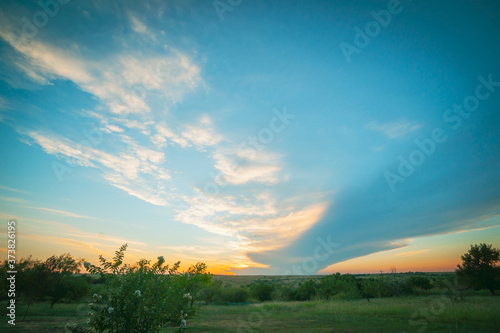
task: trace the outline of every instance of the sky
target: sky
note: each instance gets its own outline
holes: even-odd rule
[[[100,253],[109,259],[121,244],[128,243],[126,259],[130,262],[164,256],[168,263],[180,260],[184,268],[202,260],[214,274],[294,274],[373,273],[383,271],[452,271],[471,244],[486,243],[500,246],[500,18],[500,4],[496,1],[261,1],[232,0],[200,1],[105,1],[48,0],[44,1],[2,1],[0,8],[0,135],[1,144],[0,187],[0,256],[6,258],[7,221],[16,220],[16,257],[32,255],[42,259],[67,252],[95,263]]]

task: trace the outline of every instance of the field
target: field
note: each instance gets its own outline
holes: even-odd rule
[[[364,300],[341,301],[339,300],[277,303],[273,302],[257,304],[239,305],[204,305],[197,316],[188,322],[188,332],[364,332],[497,332],[500,325],[500,297],[482,296],[470,297],[461,302],[453,303],[439,296],[422,296],[420,297],[407,297],[375,299],[368,302]],[[86,303],[74,304],[56,304],[51,311],[47,303],[40,303],[33,306],[25,321],[21,321],[25,306],[18,308],[19,316],[15,327],[8,325],[4,319],[0,326],[1,332],[65,332],[64,325],[68,322],[85,323]],[[176,332],[177,328],[165,328],[161,332]]]
[[[385,298],[345,300],[339,299],[298,302],[269,302],[238,305],[203,305],[197,316],[188,320],[187,332],[497,332],[500,325],[500,297],[491,296],[486,293],[475,293],[462,301],[454,302],[442,295],[406,296]],[[69,322],[85,323],[88,309],[87,303],[58,303],[51,310],[48,303],[36,303],[31,306],[25,320],[22,321],[26,306],[21,303],[16,308],[16,326],[7,325],[7,316],[0,324],[0,332],[65,332],[64,325]],[[241,276],[217,276],[223,283],[238,286],[247,285],[257,281],[264,281],[285,284],[296,284],[312,277]],[[176,332],[178,328],[164,328],[161,332]],[[7,306],[3,301],[1,306]]]

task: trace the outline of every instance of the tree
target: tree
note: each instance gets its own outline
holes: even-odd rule
[[[43,264],[43,270],[49,272],[48,279],[48,288],[47,293],[50,298],[51,308],[52,308],[54,304],[64,298],[70,297],[71,298],[74,293],[74,289],[79,281],[75,280],[74,274],[79,272],[84,260],[82,259],[75,259],[69,254],[64,254],[59,256],[50,256]]]
[[[462,261],[462,265],[457,265],[458,269],[456,271],[457,275],[462,278],[472,287],[478,290],[481,289],[488,289],[493,295],[500,284],[500,268],[497,264],[500,260],[500,250],[489,245],[482,243],[478,245],[471,245],[470,250],[461,257]]]
[[[297,288],[297,299],[300,301],[308,301],[312,299],[316,294],[316,290],[317,286],[315,281],[311,279],[309,279],[309,280],[302,284]]]
[[[251,287],[252,292],[252,296],[256,299],[262,302],[266,301],[270,301],[272,298],[272,294],[276,287],[272,284],[267,283],[263,282],[259,282],[255,284]]]
[[[198,262],[198,263],[190,267],[189,267],[188,271],[181,275],[182,284],[186,292],[190,293],[190,307],[192,308],[195,300],[199,300],[201,293],[200,293],[203,288],[210,285],[212,281],[213,275],[207,271],[207,267],[205,263]]]

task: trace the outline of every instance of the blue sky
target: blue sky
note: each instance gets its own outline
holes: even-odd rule
[[[500,233],[500,127],[500,48],[498,42],[500,7],[495,1],[399,1],[233,1],[149,1],[141,4],[130,1],[72,1],[38,3],[3,1],[0,11],[0,133],[3,162],[0,166],[0,203],[2,220],[18,220],[19,254],[41,257],[66,252],[93,260],[100,254],[110,254],[120,245],[128,241],[130,260],[161,255],[188,263],[205,260],[216,272],[281,274],[308,261],[307,273],[336,271],[339,262],[355,264],[341,268],[361,271],[356,258],[372,258],[385,269],[397,256],[415,264],[413,268],[452,269],[471,243],[488,242],[498,244]],[[314,259],[319,237],[336,245],[321,261]],[[443,241],[450,255],[426,267],[423,258],[443,251]],[[345,45],[357,50],[346,55]]]

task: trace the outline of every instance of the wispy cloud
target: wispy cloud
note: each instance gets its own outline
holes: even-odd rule
[[[402,121],[386,123],[381,123],[373,121],[364,126],[368,129],[379,132],[385,134],[388,138],[393,139],[400,137],[417,130],[421,127],[421,124],[409,122],[410,121]]]
[[[20,198],[10,197],[0,196],[0,201],[3,201],[15,203],[25,203],[28,202],[24,199]]]
[[[0,186],[0,190],[5,190],[13,192],[28,194],[32,194],[30,192],[24,191],[9,187],[1,185]]]
[[[52,213],[69,217],[81,218],[90,219],[96,219],[96,218],[83,215],[81,215],[65,211],[47,208],[41,207],[27,206],[23,206],[23,207],[31,209],[46,211]]]

